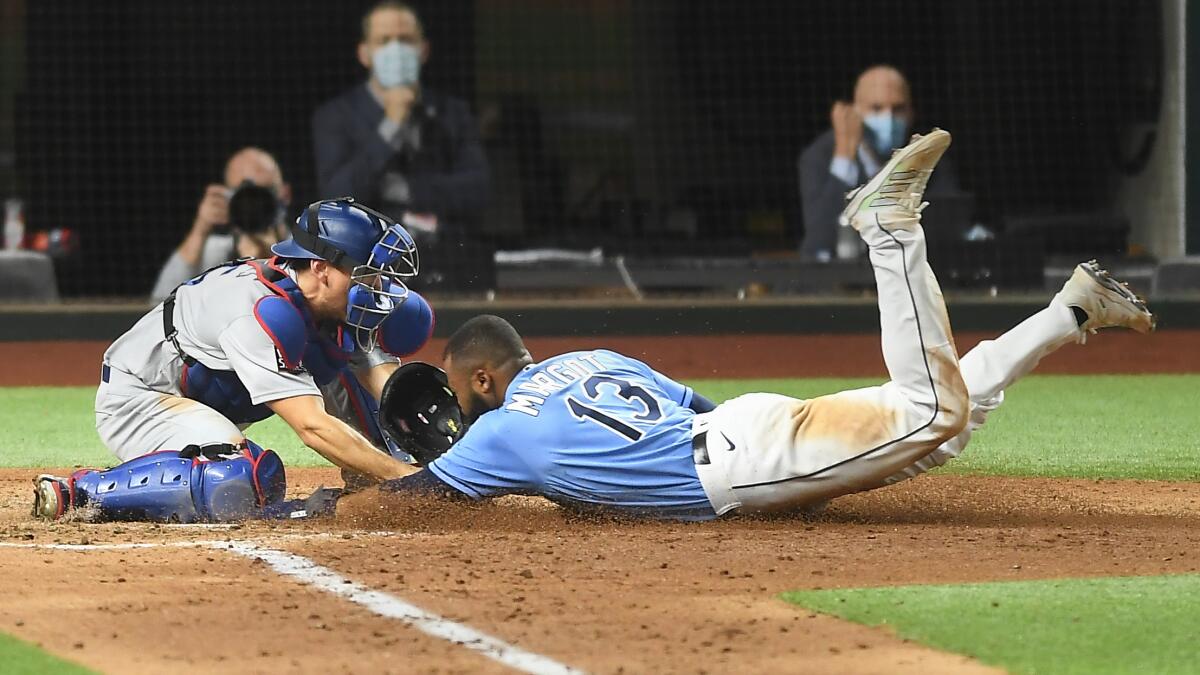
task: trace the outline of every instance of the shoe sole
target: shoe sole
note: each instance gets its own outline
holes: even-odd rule
[[[846,196],[847,204],[839,218],[841,226],[850,226],[851,215],[860,209],[863,203],[870,195],[875,194],[896,170],[901,163],[919,153],[928,151],[933,143],[943,138],[950,139],[949,132],[936,128],[927,134],[918,136],[918,138],[895,152],[887,164],[872,179],[862,186],[851,191]],[[949,146],[949,141],[940,149],[943,154]]]
[[[41,475],[33,481],[35,485],[35,499],[32,514],[35,517],[51,520],[55,520],[62,516],[64,511],[60,492],[55,478],[48,475]],[[50,503],[54,504],[54,515],[48,514],[46,507]]]
[[[1092,260],[1078,265],[1092,280],[1102,288],[1112,294],[1117,296],[1117,300],[1125,302],[1131,305],[1139,312],[1148,317],[1149,321],[1149,327],[1145,332],[1155,331],[1157,318],[1148,308],[1144,301],[1122,283],[1113,278],[1109,272],[1100,267],[1098,261]]]

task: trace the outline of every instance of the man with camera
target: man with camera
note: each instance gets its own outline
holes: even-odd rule
[[[225,184],[208,185],[198,206],[192,228],[163,266],[151,295],[153,301],[161,300],[175,288],[206,269],[238,257],[266,258],[270,256],[270,247],[288,236],[284,224],[286,206],[290,200],[290,187],[284,182],[278,163],[269,153],[254,147],[246,147],[232,155],[225,166]]]

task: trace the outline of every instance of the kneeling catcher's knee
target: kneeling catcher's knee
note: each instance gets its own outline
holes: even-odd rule
[[[234,447],[236,454],[218,454],[208,461],[198,461],[199,479],[193,486],[194,501],[204,519],[218,522],[242,519],[264,505],[282,500],[286,487],[284,467],[277,454],[270,450],[266,450],[247,439],[242,445]],[[204,458],[203,448],[193,452],[190,445],[181,455],[195,454]]]

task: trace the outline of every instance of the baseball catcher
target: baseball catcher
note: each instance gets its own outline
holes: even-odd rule
[[[377,405],[387,378],[398,368],[398,358],[418,351],[433,331],[433,313],[427,302],[404,284],[419,271],[419,255],[410,234],[393,220],[348,198],[313,202],[297,220],[290,239],[273,246],[271,259],[234,261],[211,269],[175,289],[105,351],[95,405],[97,432],[122,465],[106,471],[80,471],[68,477],[41,476],[35,480],[35,514],[52,519],[85,504],[102,518],[190,521],[236,519],[281,502],[286,479],[280,458],[243,435],[248,425],[278,414],[309,447],[339,467],[347,477],[375,481],[407,475],[412,457],[387,438],[378,424]]]

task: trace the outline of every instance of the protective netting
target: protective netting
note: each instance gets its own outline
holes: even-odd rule
[[[561,247],[641,260],[685,256],[745,257],[766,252],[795,253],[805,233],[796,167],[801,150],[829,127],[832,102],[850,98],[856,74],[873,63],[893,63],[910,78],[918,131],[937,124],[955,133],[951,157],[966,197],[944,211],[947,232],[931,243],[931,256],[959,285],[1040,285],[1044,261],[1099,253],[1126,254],[1132,243],[1114,201],[1114,185],[1140,171],[1153,147],[1153,135],[1138,130],[1158,120],[1163,90],[1160,6],[1134,0],[945,0],[916,3],[890,0],[606,1],[447,0],[417,5],[431,49],[421,82],[469,103],[491,168],[490,201],[477,220],[464,225],[469,240],[500,250]],[[2,85],[0,89],[0,194],[21,199],[29,232],[70,228],[80,249],[56,261],[63,295],[142,296],[148,293],[160,266],[190,228],[206,184],[221,182],[224,161],[241,146],[256,145],[275,155],[292,190],[288,221],[319,193],[310,118],[318,105],[366,79],[356,57],[361,15],[371,3],[298,0],[291,3],[27,0],[4,4]],[[434,251],[450,289],[459,265],[478,265],[478,256]]]

